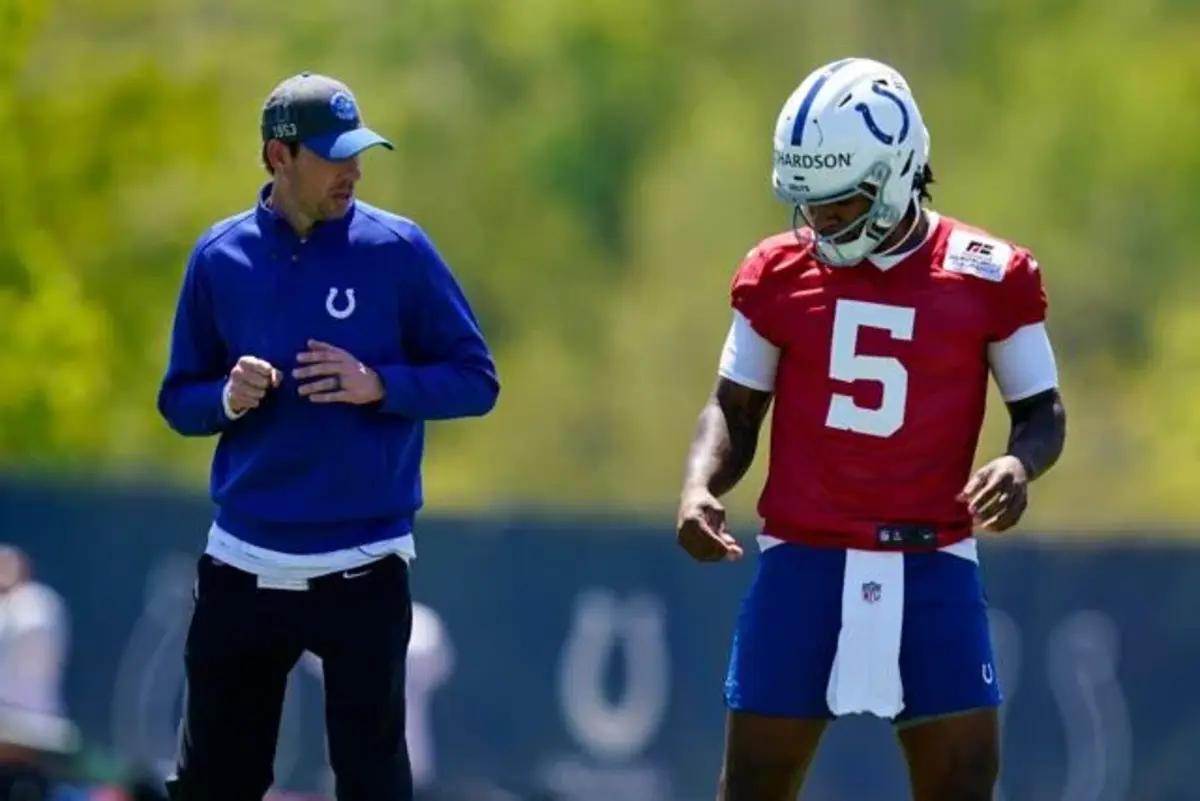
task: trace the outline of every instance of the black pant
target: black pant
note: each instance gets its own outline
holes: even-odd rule
[[[364,567],[311,580],[309,590],[259,589],[255,577],[205,556],[199,561],[195,607],[185,647],[187,689],[176,776],[167,782],[172,801],[260,801],[273,781],[273,764],[287,676],[305,649],[322,658],[324,679],[327,736],[338,801],[411,801],[411,775],[405,741],[405,659],[413,620],[406,565],[399,557],[388,557]]]
[[[49,798],[49,783],[43,771],[35,766],[11,765],[0,765],[0,801],[42,801]]]

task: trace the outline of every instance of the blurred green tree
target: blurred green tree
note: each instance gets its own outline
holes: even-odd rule
[[[270,7],[244,0],[2,0],[0,23],[0,458],[7,467],[201,480],[212,444],[175,438],[156,417],[154,403],[177,286],[188,249],[207,224],[248,206],[264,176],[258,163],[257,114],[262,98],[280,78],[305,68],[330,72],[353,85],[372,125],[394,137],[399,153],[367,156],[362,196],[415,218],[428,230],[463,279],[497,351],[504,387],[498,412],[482,421],[435,426],[427,475],[431,504],[469,508],[526,503],[632,508],[670,516],[682,457],[728,324],[727,285],[739,259],[757,240],[787,226],[788,212],[771,198],[767,180],[773,119],[784,98],[813,66],[846,54],[872,55],[902,68],[915,88],[932,132],[936,208],[1031,246],[1042,263],[1052,302],[1051,320],[1072,419],[1067,457],[1033,502],[1034,524],[1088,526],[1200,519],[1194,403],[1200,336],[1188,313],[1198,286],[1195,272],[1200,82],[1200,7],[1174,0],[1031,3],[855,0],[814,9],[779,0],[740,3],[534,0],[516,5],[473,0],[362,1],[352,15],[319,0]],[[998,402],[989,416],[984,451],[1001,447],[1007,422]],[[749,510],[761,461],[733,504]]]

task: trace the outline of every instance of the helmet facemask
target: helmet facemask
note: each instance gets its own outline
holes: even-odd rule
[[[789,193],[789,198],[794,203],[793,228],[801,219],[811,231],[815,250],[822,261],[831,266],[840,267],[855,265],[874,252],[900,221],[908,208],[898,208],[887,203],[882,190],[891,174],[890,166],[882,162],[876,162],[862,179],[844,191],[828,195],[799,197]],[[857,196],[867,198],[872,202],[867,210],[832,233],[822,234],[815,224],[814,207],[844,201]]]

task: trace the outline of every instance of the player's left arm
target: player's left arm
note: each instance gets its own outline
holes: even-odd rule
[[[1004,531],[1018,523],[1028,505],[1028,484],[1045,473],[1058,459],[1064,447],[1066,431],[1065,409],[1058,387],[1057,367],[1045,323],[1046,297],[1037,263],[1028,253],[1018,253],[995,293],[994,340],[987,347],[988,363],[1010,412],[1011,427],[1006,452],[977,471],[964,487],[960,498],[968,504],[976,525],[991,531]]]
[[[974,474],[963,490],[963,498],[967,501],[976,525],[986,530],[997,532],[1009,529],[1019,521],[1028,506],[1028,484],[1045,473],[1059,458],[1065,444],[1066,418],[1062,397],[1057,389],[1049,389],[1028,398],[1007,403],[1012,425],[1006,453],[985,465]]]
[[[1053,388],[1025,399],[1007,403],[1011,424],[1007,454],[1020,462],[1027,481],[1032,481],[1044,474],[1056,463],[1064,448],[1066,433],[1066,411],[1059,389]]]

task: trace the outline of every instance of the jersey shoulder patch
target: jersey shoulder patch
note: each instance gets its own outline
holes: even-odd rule
[[[1011,244],[982,233],[968,229],[957,228],[949,235],[942,266],[946,271],[972,276],[992,282],[1000,282],[1004,279],[1007,267],[1014,253],[1014,248]]]

